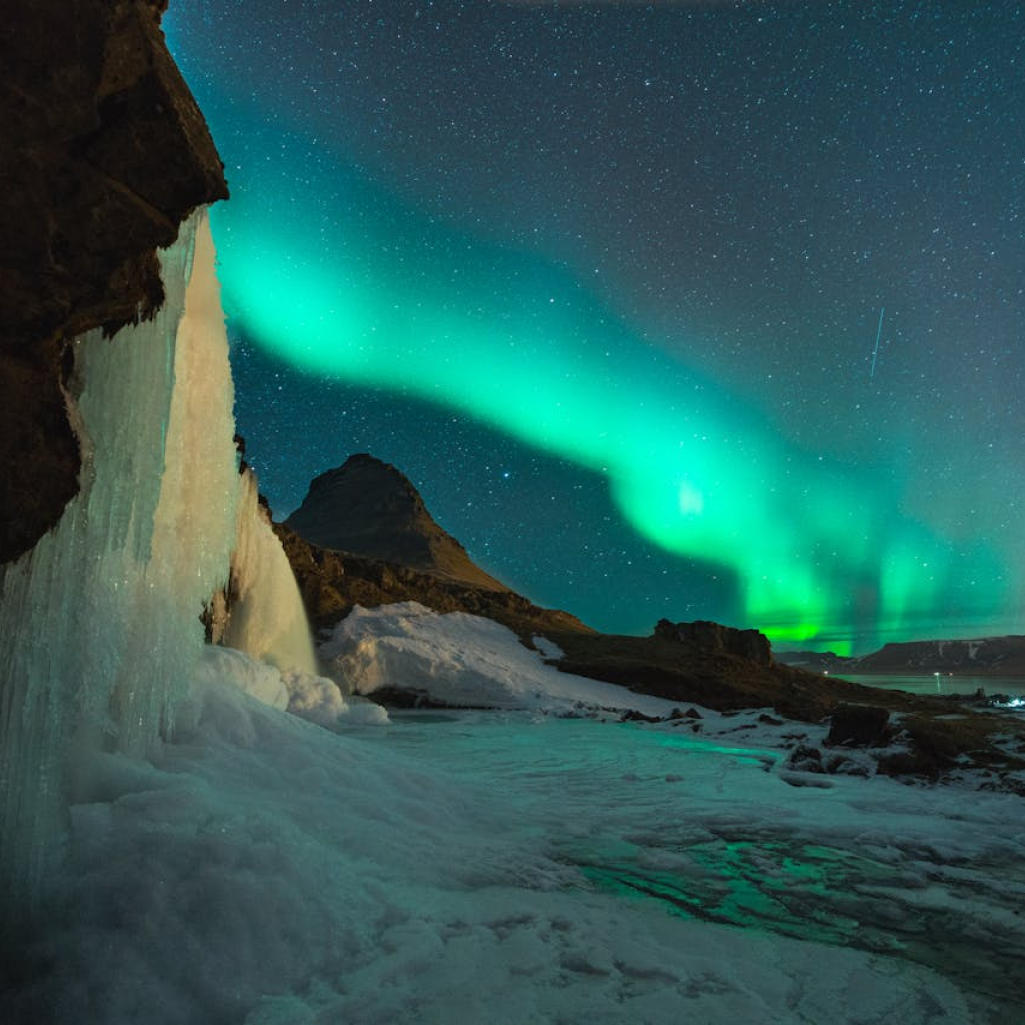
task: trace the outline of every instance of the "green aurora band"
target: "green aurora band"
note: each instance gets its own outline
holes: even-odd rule
[[[226,309],[244,334],[302,369],[347,382],[398,391],[457,409],[524,442],[606,476],[620,510],[638,532],[668,551],[725,565],[740,581],[745,619],[779,643],[846,648],[838,635],[880,641],[966,629],[965,609],[979,625],[997,619],[1008,598],[996,554],[978,543],[956,545],[903,514],[894,486],[856,467],[843,467],[793,447],[736,397],[655,349],[566,270],[535,254],[514,252],[433,219],[312,146],[304,153],[296,137],[275,138],[266,124],[253,126],[266,156],[236,171],[231,202],[214,209],[214,223]]]

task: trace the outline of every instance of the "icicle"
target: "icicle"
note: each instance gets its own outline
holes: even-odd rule
[[[81,489],[54,530],[30,552],[3,571],[0,592],[0,890],[15,909],[33,906],[45,892],[45,880],[57,864],[67,802],[76,767],[75,752],[105,746],[131,752],[145,752],[172,723],[175,707],[205,640],[200,616],[205,601],[224,583],[235,532],[238,481],[227,343],[214,268],[214,252],[205,213],[198,213],[183,226],[177,243],[160,255],[167,301],[154,319],[125,329],[108,341],[95,331],[75,342],[75,373],[68,402],[84,449]]]

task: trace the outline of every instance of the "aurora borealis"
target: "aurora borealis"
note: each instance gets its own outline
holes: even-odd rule
[[[297,506],[312,475],[361,450],[395,463],[414,480],[434,514],[486,568],[538,601],[566,608],[604,630],[646,631],[657,618],[707,618],[766,630],[776,645],[865,650],[891,639],[1021,632],[1022,500],[1023,248],[1021,234],[1025,20],[1014,4],[828,2],[724,3],[253,2],[180,0],[166,19],[169,38],[224,156],[233,197],[213,217],[234,352],[239,429],[277,516]]]

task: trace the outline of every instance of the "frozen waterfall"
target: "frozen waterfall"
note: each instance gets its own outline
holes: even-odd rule
[[[259,503],[256,477],[248,470],[241,475],[237,542],[231,563],[230,608],[223,636],[224,643],[274,665],[280,670],[297,669],[312,675],[316,674],[316,659],[308,622],[291,566]]]
[[[0,910],[12,925],[14,911],[39,903],[49,874],[58,863],[68,801],[87,790],[88,753],[101,748],[143,755],[172,730],[176,707],[204,644],[203,609],[228,583],[230,553],[239,545],[234,573],[245,591],[231,638],[253,655],[312,669],[312,649],[281,647],[267,617],[279,616],[288,623],[287,638],[303,634],[292,621],[303,612],[286,559],[257,511],[254,481],[240,476],[234,443],[233,391],[213,243],[204,211],[183,224],[178,241],[160,256],[167,301],[152,320],[122,329],[112,340],[95,331],[74,342],[75,366],[66,401],[83,449],[81,488],[57,525],[32,551],[0,571],[0,890],[12,906]],[[266,585],[287,593],[285,598],[256,595]]]

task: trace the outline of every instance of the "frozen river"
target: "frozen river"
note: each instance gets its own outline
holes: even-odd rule
[[[66,875],[57,882],[43,931],[25,942],[25,961],[4,998],[5,1022],[122,1023],[238,1022],[253,1025],[548,1023],[808,1022],[1009,1023],[1025,1020],[1018,973],[1025,960],[1025,820],[1020,797],[957,787],[908,786],[889,779],[797,776],[781,768],[780,727],[763,725],[754,714],[701,720],[712,740],[693,735],[689,723],[653,726],[556,717],[538,712],[396,713],[390,725],[327,730],[255,701],[228,684],[208,680],[182,712],[177,738],[151,763],[107,754],[83,769],[80,797],[71,812]]]
[[[928,966],[969,993],[994,998],[987,1014],[1012,1021],[1025,1014],[1017,975],[1025,955],[1025,867],[1019,798],[965,793],[950,788],[914,787],[888,781],[831,777],[822,787],[788,787],[776,773],[779,751],[747,742],[734,745],[691,738],[681,729],[511,715],[464,713],[452,715],[406,714],[379,734],[376,741],[412,754],[438,770],[466,778],[485,788],[505,821],[530,837],[554,860],[580,873],[573,886],[656,907],[666,915],[742,928],[756,934],[782,937],[893,957],[894,972],[903,964]]]

